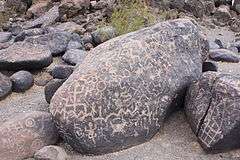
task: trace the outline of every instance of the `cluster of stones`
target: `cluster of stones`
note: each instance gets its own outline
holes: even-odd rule
[[[187,0],[189,1],[181,0],[173,0],[169,1],[159,2],[161,3],[160,5],[170,8],[176,9],[182,12],[188,12],[196,17],[202,19],[206,17],[204,16],[210,16],[212,19],[213,23],[219,26],[225,26],[229,25],[231,29],[235,32],[239,32],[240,30],[240,15],[239,17],[240,11],[240,1],[238,0]]]
[[[143,143],[151,139],[162,127],[165,119],[183,103],[185,98],[185,109],[190,124],[204,149],[208,151],[220,151],[240,147],[238,139],[239,127],[239,118],[240,77],[211,72],[207,72],[201,77],[203,71],[217,71],[217,67],[211,61],[203,62],[207,60],[222,61],[238,63],[240,58],[233,52],[240,52],[240,40],[225,46],[221,41],[210,42],[210,54],[208,55],[209,45],[194,21],[185,19],[163,22],[147,28],[112,39],[118,35],[113,27],[96,28],[95,24],[109,16],[114,2],[101,0],[97,1],[87,0],[38,1],[32,5],[26,1],[7,0],[6,7],[10,7],[9,3],[27,11],[28,21],[21,22],[24,19],[12,19],[0,34],[0,87],[0,100],[4,99],[12,92],[25,92],[34,85],[41,85],[45,87],[45,94],[46,100],[50,105],[50,112],[37,112],[21,113],[8,120],[0,125],[0,157],[4,160],[17,160],[32,157],[37,160],[45,159],[54,160],[65,160],[69,157],[62,148],[54,146],[61,137],[76,150],[84,154],[102,154],[120,150]],[[211,15],[218,25],[238,25],[239,18],[234,19],[239,13],[239,0],[230,5],[229,1],[193,0],[188,1],[172,0],[169,7],[191,12],[200,19],[205,15]],[[36,70],[46,70],[51,75],[49,81],[41,83],[33,78]],[[56,56],[62,60],[61,64],[53,65],[53,61]]]

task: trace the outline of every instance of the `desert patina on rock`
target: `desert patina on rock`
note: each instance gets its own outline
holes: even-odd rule
[[[85,154],[102,154],[119,150],[133,146],[147,141],[153,137],[160,129],[166,116],[180,104],[186,88],[191,82],[198,79],[202,72],[202,61],[207,55],[205,41],[199,31],[198,27],[189,20],[185,19],[176,20],[160,23],[154,26],[121,36],[111,40],[93,49],[70,77],[58,90],[51,101],[50,109],[60,133],[64,140],[70,144],[74,149]]]
[[[240,102],[240,77],[231,75],[214,72],[206,72],[199,81],[191,85],[188,91],[185,108],[187,117],[192,128],[194,132],[197,136],[202,147],[207,151],[215,152],[224,151],[240,147],[239,132],[240,134]]]
[[[52,63],[52,56],[48,48],[45,47],[41,45],[37,45],[25,42],[17,42],[12,45],[6,49],[0,50],[0,70],[19,70],[40,69],[46,67]]]

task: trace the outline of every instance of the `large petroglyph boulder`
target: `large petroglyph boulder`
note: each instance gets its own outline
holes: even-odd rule
[[[58,135],[56,127],[54,126],[52,118],[50,113],[44,112],[39,112],[35,112],[23,113],[18,115],[7,121],[0,126],[0,154],[1,160],[20,160],[32,157],[34,153],[43,147],[49,145],[55,144],[58,139]]]
[[[202,147],[207,151],[216,152],[235,148],[240,147],[240,141],[239,137],[240,133],[240,76],[233,76],[219,73],[215,72],[206,72],[198,82],[192,84],[189,89],[187,94],[185,108],[187,117],[192,128],[194,132],[197,136]]]
[[[154,136],[162,126],[164,120],[170,111],[176,108],[178,100],[182,100],[185,88],[193,81],[198,79],[202,72],[202,59],[206,57],[207,46],[199,31],[198,27],[189,20],[185,19],[178,19],[180,20],[169,21],[157,24],[154,26],[121,36],[104,43],[92,50],[65,83],[58,89],[51,102],[50,109],[55,119],[56,124],[62,137],[75,149],[85,154],[102,154],[127,148],[145,142]]]

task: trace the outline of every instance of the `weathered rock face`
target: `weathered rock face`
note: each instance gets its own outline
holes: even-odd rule
[[[68,44],[71,39],[71,34],[66,32],[55,32],[44,35],[36,36],[27,38],[26,41],[30,43],[32,43],[38,45],[43,45],[49,48],[49,49],[53,56],[56,56],[65,52],[67,48]]]
[[[0,73],[0,100],[1,100],[7,96],[12,90],[12,83],[10,79],[11,78],[9,78],[4,75]]]
[[[0,141],[1,143],[0,148],[0,152],[1,160],[20,160],[26,158],[32,157],[34,153],[43,147],[48,145],[55,144],[58,139],[57,131],[54,125],[50,114],[43,112],[30,112],[28,113],[23,113],[4,123],[0,127]]]
[[[235,148],[240,147],[240,141],[239,137],[240,129],[240,111],[239,113],[240,105],[240,77],[236,77],[229,75],[219,73],[215,72],[206,72],[199,81],[191,85],[189,89],[187,94],[185,107],[187,117],[192,128],[194,132],[197,136],[202,147],[207,151],[212,151],[214,152],[232,149]]]
[[[180,104],[175,102],[181,101],[186,87],[193,81],[200,77],[202,70],[202,53],[207,54],[202,50],[206,47],[197,27],[190,20],[184,19],[179,20],[169,21],[125,35],[119,37],[111,40],[93,49],[64,84],[58,89],[51,101],[50,109],[55,119],[56,124],[62,137],[75,149],[85,154],[102,154],[119,150],[133,146],[144,142],[152,138],[160,129],[166,116]]]
[[[18,42],[5,49],[1,50],[0,51],[0,70],[17,70],[40,69],[45,67],[51,64],[52,62],[52,56],[50,52],[46,47],[39,45],[35,45],[30,43],[24,42]]]

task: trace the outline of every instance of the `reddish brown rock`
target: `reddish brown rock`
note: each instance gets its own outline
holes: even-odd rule
[[[0,154],[1,160],[20,160],[25,158],[29,158],[33,156],[35,152],[47,145],[55,144],[58,139],[58,135],[57,131],[55,127],[50,113],[44,112],[31,112],[27,113],[22,113],[18,115],[7,121],[0,126]]]

